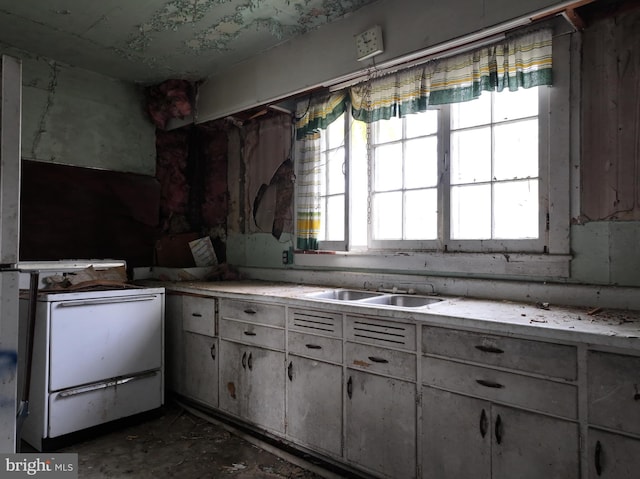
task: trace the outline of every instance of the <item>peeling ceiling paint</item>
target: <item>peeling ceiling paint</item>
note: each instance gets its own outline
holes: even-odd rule
[[[339,19],[376,0],[102,0],[98,3],[84,0],[0,0],[0,45],[15,47],[46,57],[118,78],[143,83],[157,83],[169,78],[201,79],[327,23]]]

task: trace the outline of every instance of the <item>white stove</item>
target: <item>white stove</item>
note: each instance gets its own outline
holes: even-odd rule
[[[39,291],[37,297],[29,402],[29,413],[22,427],[22,439],[38,450],[45,450],[48,440],[90,427],[157,408],[164,404],[164,288],[135,288],[109,289],[78,292]],[[28,297],[20,299],[21,324],[28,324]]]

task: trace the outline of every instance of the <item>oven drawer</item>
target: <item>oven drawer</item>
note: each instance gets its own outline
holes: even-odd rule
[[[146,293],[132,296],[98,298],[51,302],[50,307],[50,327],[49,390],[55,391],[97,382],[111,378],[130,375],[132,372],[159,369],[162,364],[162,319],[163,295]]]
[[[163,405],[162,376],[160,371],[151,371],[140,375],[124,377],[119,379],[60,391],[49,396],[48,427],[46,437],[52,438],[83,429],[157,408]]]

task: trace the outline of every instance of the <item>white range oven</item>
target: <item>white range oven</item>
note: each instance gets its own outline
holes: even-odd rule
[[[39,292],[37,298],[29,399],[29,411],[21,430],[21,438],[38,450],[46,450],[48,440],[104,423],[161,407],[164,401],[164,288],[127,288],[77,292]],[[21,297],[20,304],[21,325],[28,320],[28,297]]]

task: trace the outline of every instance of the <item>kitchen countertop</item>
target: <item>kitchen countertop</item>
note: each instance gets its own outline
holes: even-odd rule
[[[307,296],[311,293],[335,289],[328,286],[305,285],[248,280],[238,281],[200,282],[168,282],[144,281],[147,286],[162,286],[170,291],[245,299],[256,299],[298,307],[314,308],[402,321],[407,321],[436,326],[445,326],[479,330],[504,335],[523,335],[538,339],[575,342],[584,342],[597,346],[640,350],[640,311],[620,310],[605,308],[578,307],[459,297],[441,297],[444,301],[420,308],[407,308],[343,301],[314,299]]]

